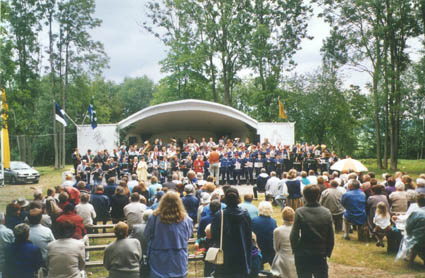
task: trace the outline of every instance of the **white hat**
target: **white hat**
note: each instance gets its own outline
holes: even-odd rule
[[[187,184],[184,189],[185,192],[189,193],[193,192],[194,189],[192,185],[191,184]]]
[[[210,194],[209,194],[205,192],[203,194],[202,192],[201,199],[201,204],[206,204],[210,203]]]

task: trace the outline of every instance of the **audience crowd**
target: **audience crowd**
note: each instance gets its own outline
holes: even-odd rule
[[[266,142],[259,144],[240,143],[238,139],[215,143],[204,139],[198,144],[193,138],[183,143],[181,153],[174,141],[164,147],[158,139],[151,147],[148,142],[139,150],[134,146],[127,147],[123,144],[110,156],[101,151],[94,157],[89,153],[81,157],[76,149],[72,157],[76,159],[75,174],[68,173],[63,183],[47,190],[45,195],[37,189],[31,202],[20,198],[7,205],[5,214],[0,213],[0,277],[85,277],[85,264],[90,258],[90,252],[86,250],[89,234],[102,232],[97,225],[114,223],[115,240],[104,249],[103,265],[109,273],[109,277],[186,277],[188,273],[189,241],[196,234],[195,248],[198,254],[205,254],[209,248],[222,246],[224,261],[222,265],[204,261],[204,277],[257,277],[261,273],[269,277],[328,277],[327,259],[332,255],[335,233],[343,232],[342,237],[349,241],[354,230],[376,239],[376,246],[383,247],[386,236],[389,244],[396,241],[396,252],[401,241],[406,246],[405,259],[412,262],[418,254],[425,261],[425,173],[414,182],[406,173],[385,174],[381,183],[373,173],[330,172],[330,165],[337,161],[336,155],[328,152],[326,146],[273,146]],[[236,185],[243,182],[251,184],[252,191],[241,195]],[[282,226],[277,225],[273,209],[281,209]],[[264,194],[264,200],[256,206],[252,201],[258,199],[258,194]]]

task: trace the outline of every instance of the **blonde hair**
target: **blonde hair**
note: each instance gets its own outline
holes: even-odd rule
[[[266,216],[272,216],[273,212],[273,209],[271,203],[266,201],[261,201],[259,205],[259,215]]]
[[[166,224],[179,223],[183,221],[186,218],[187,214],[183,204],[178,194],[169,190],[161,199],[158,208],[152,213],[156,216],[160,215],[159,216],[161,222]]]
[[[288,223],[292,224],[294,220],[294,214],[295,214],[294,210],[290,207],[286,206],[282,211],[282,218],[284,222],[284,223]]]
[[[288,174],[288,178],[291,179],[295,179],[297,176],[297,171],[295,169],[291,169]]]
[[[384,202],[379,202],[377,205],[376,210],[376,214],[380,215],[385,217],[388,216],[388,209]]]
[[[215,192],[213,191],[216,189],[216,185],[215,187],[214,183],[211,182],[207,182],[202,188],[204,190],[209,193]]]

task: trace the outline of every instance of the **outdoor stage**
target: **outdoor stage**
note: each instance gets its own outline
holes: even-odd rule
[[[294,144],[295,132],[295,123],[287,122],[259,122],[242,112],[231,107],[216,103],[199,100],[190,99],[165,103],[148,107],[115,124],[100,124],[93,130],[90,125],[81,125],[77,131],[78,146],[80,153],[85,153],[88,148],[95,151],[99,149],[106,149],[111,150],[119,145],[120,138],[125,137],[129,143],[141,146],[144,141],[148,140],[152,143],[157,137],[168,143],[172,137],[180,141],[190,136],[199,140],[203,137],[207,138],[212,137],[215,141],[222,136],[230,138],[240,138],[243,142],[247,137],[252,142],[263,141],[267,138],[273,145],[279,143],[289,145]]]

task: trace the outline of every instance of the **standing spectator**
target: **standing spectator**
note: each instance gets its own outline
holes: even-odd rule
[[[132,192],[134,187],[138,185],[139,184],[137,175],[136,174],[132,174],[131,177],[131,179],[127,184],[128,187],[131,195]]]
[[[345,209],[343,225],[344,229],[344,239],[350,240],[349,233],[350,228],[350,224],[357,225],[363,225],[366,221],[366,196],[361,190],[359,181],[355,180],[350,180],[348,187],[349,191],[348,191],[342,196],[341,203]]]
[[[228,188],[225,193],[225,199],[227,206],[223,211],[223,238],[220,238],[221,219],[222,215],[221,213],[216,213],[211,226],[211,232],[212,240],[216,246],[219,246],[221,239],[224,257],[224,265],[216,265],[216,271],[214,275],[218,277],[233,277],[237,278],[242,277],[248,277],[251,271],[252,230],[251,225],[251,220],[247,211],[238,207],[240,200],[238,190],[234,188]]]
[[[201,218],[201,214],[204,208],[208,205],[209,205],[210,201],[210,194],[206,192],[202,192],[201,190],[200,197],[200,204],[197,210],[197,218],[199,222]]]
[[[153,202],[155,198],[156,193],[162,189],[162,185],[158,183],[158,181],[157,177],[153,176],[152,176],[151,180],[151,184],[148,189],[149,193],[149,198],[150,202]]]
[[[341,203],[342,196],[343,196],[342,192],[338,190],[338,182],[332,179],[331,184],[331,187],[323,191],[321,195],[319,203],[323,206],[330,210],[331,214],[332,214],[333,222],[335,226],[335,231],[339,233],[342,229],[342,222],[343,218],[344,208]]]
[[[110,198],[113,196],[117,187],[116,181],[115,177],[110,177],[107,181],[107,183],[105,187],[104,188],[104,194]]]
[[[145,160],[145,157],[142,155],[140,159],[140,163],[139,161],[138,164],[136,160],[137,174],[137,176],[139,181],[143,181],[145,182],[147,181],[148,171],[147,173],[148,166]],[[137,160],[137,158],[134,159]]]
[[[110,198],[111,208],[111,216],[113,224],[115,224],[119,222],[120,221],[125,221],[124,208],[129,202],[129,199],[127,195],[125,195],[124,189],[120,186],[118,186],[115,191],[115,194]]]
[[[145,182],[141,181],[140,181],[138,185],[133,188],[133,193],[139,193],[139,195],[144,197],[147,200],[149,200],[149,192],[147,188],[146,187]]]
[[[130,200],[131,202],[124,207],[124,216],[126,217],[128,225],[130,230],[132,229],[133,225],[142,223],[142,217],[144,212],[147,208],[145,204],[140,203],[140,197],[138,193],[133,193]]]
[[[262,201],[259,205],[259,216],[255,217],[252,221],[252,230],[256,235],[258,244],[260,249],[262,253],[262,266],[267,262],[271,267],[275,254],[273,243],[273,232],[276,227],[277,229],[276,221],[271,217],[273,213],[273,209],[271,204],[266,201]]]
[[[148,240],[145,236],[144,233],[149,218],[152,214],[153,211],[151,209],[147,209],[143,214],[142,224],[137,224],[133,226],[131,233],[129,237],[134,238],[138,240],[141,246],[142,250],[142,257],[140,261],[140,276],[143,277],[149,277],[149,267],[147,254],[148,248]]]
[[[182,202],[178,194],[170,191],[163,196],[158,207],[148,221],[144,235],[149,241],[149,248],[148,250],[151,273],[151,278],[157,278],[170,277],[170,272],[176,277],[185,277],[188,272],[188,241],[193,231],[193,222],[187,215]]]
[[[295,169],[291,169],[288,174],[288,179],[286,182],[287,189],[288,191],[288,198],[287,196],[288,206],[289,206],[295,211],[298,207],[302,207],[303,205],[302,192],[302,186],[301,182],[297,177],[297,172]]]
[[[79,204],[75,207],[76,211],[77,214],[83,218],[83,223],[85,227],[85,228],[89,230],[93,225],[93,221],[96,217],[96,213],[94,208],[92,204],[89,203],[89,198],[90,200],[89,194],[85,193],[82,193],[81,198],[81,203]]]
[[[320,195],[320,188],[316,185],[308,185],[303,189],[303,194],[306,201],[306,205],[297,209],[295,213],[295,218],[293,227],[290,234],[291,245],[295,258],[296,271],[299,277],[324,277],[328,277],[328,271],[327,258],[331,256],[334,245],[334,233],[332,220],[332,216],[329,210],[321,206],[318,202]]]
[[[128,226],[123,222],[118,222],[114,228],[114,232],[117,238],[115,241],[107,246],[104,252],[104,258],[103,260],[104,266],[109,272],[109,278],[139,278],[139,262],[142,256],[142,252],[140,243],[137,239],[131,238],[127,238],[128,234]]]
[[[294,215],[295,213],[293,209],[289,207],[285,207],[282,211],[283,225],[275,229],[273,233],[273,237],[274,249],[276,254],[271,267],[271,271],[274,276],[278,277],[293,278],[297,278],[297,274],[295,266],[295,261],[294,256],[292,252],[290,241],[290,234],[294,220]]]
[[[221,209],[221,205],[219,201],[218,200],[214,200],[210,203],[210,207],[208,215],[201,217],[199,223],[197,235],[198,239],[202,238],[206,236],[205,232],[205,228],[206,228],[209,223],[210,225],[213,219],[215,214],[215,213]]]
[[[187,184],[184,189],[187,195],[181,199],[187,212],[189,217],[193,220],[194,223],[198,222],[197,221],[197,213],[199,204],[199,200],[193,195],[194,191],[194,189],[193,185],[189,184]]]
[[[5,221],[5,217],[3,213],[0,213],[0,277],[2,277],[2,274],[4,270],[5,260],[5,249],[7,245],[13,243],[15,239],[14,236],[13,231],[4,225]]]
[[[48,274],[48,278],[74,278],[81,277],[81,273],[84,269],[85,265],[84,256],[85,251],[83,242],[72,238],[76,231],[76,226],[72,221],[66,220],[58,223],[57,234],[58,239],[48,244],[48,255],[47,260]]]
[[[42,210],[38,208],[34,208],[29,211],[28,220],[30,226],[29,235],[29,239],[32,243],[40,248],[42,256],[43,264],[44,266],[46,263],[48,250],[47,249],[48,243],[49,243],[55,240],[52,231],[48,228],[41,225],[42,215]]]
[[[110,218],[109,209],[110,211],[110,201],[108,197],[104,194],[104,190],[103,185],[98,185],[95,192],[96,193],[91,195],[91,199],[90,201],[94,208],[96,213],[96,217],[93,222],[95,226],[99,222],[103,222],[104,226]],[[106,229],[102,230],[105,234],[106,230]]]
[[[7,246],[5,250],[5,262],[3,274],[3,277],[7,278],[11,277],[28,278],[33,278],[39,269],[42,265],[42,256],[40,248],[29,241],[30,228],[26,223],[22,223],[15,226],[13,230],[14,235],[15,239],[14,243]]]
[[[239,203],[239,207],[247,211],[251,219],[251,220],[258,216],[258,208],[254,205],[252,203],[253,198],[253,194],[249,193],[248,193],[244,195],[244,202],[240,204]]]
[[[163,187],[167,187],[168,189],[172,191],[176,191],[177,185],[178,184],[174,182],[174,178],[178,179],[177,178],[177,175],[175,174],[174,173],[172,177],[172,175],[168,175],[167,178],[167,183],[166,181],[163,185]]]

